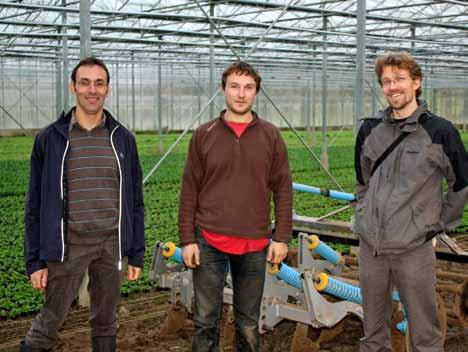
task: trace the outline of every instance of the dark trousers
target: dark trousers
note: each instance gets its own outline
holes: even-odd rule
[[[434,250],[430,241],[419,247],[402,254],[374,256],[370,247],[361,241],[360,245],[359,264],[360,284],[362,292],[364,317],[364,336],[361,340],[360,352],[391,352],[391,334],[390,329],[392,310],[391,294],[394,286],[398,291],[402,302],[407,313],[412,347],[413,352],[442,352],[443,348],[436,297],[436,262]]]
[[[120,296],[120,288],[123,277],[123,272],[118,270],[118,264],[119,248],[118,239],[114,236],[99,244],[89,245],[68,245],[68,259],[64,262],[48,262],[48,277],[45,295],[45,303],[39,314],[34,319],[31,327],[26,336],[25,344],[31,347],[49,349],[55,345],[58,339],[57,332],[63,324],[67,314],[81,284],[86,270],[88,270],[89,278],[88,288],[90,296],[90,321],[92,337],[115,336],[117,331],[117,320],[116,309]]]
[[[219,343],[219,323],[222,315],[223,301],[223,290],[227,273],[230,267],[233,286],[233,303],[235,322],[235,341],[236,351],[248,352],[249,351],[260,351],[260,340],[258,330],[258,323],[265,279],[266,259],[266,249],[260,252],[254,252],[241,255],[232,255],[219,251],[208,244],[200,234],[197,239],[200,250],[200,266],[193,270],[193,278],[195,301],[194,319],[196,328],[191,351],[199,352],[204,351],[217,351]]]

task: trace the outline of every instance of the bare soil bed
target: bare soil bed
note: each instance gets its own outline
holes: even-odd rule
[[[190,351],[190,341],[194,331],[192,319],[181,309],[176,310],[173,314],[167,315],[171,308],[168,291],[155,290],[147,293],[133,295],[122,299],[119,311],[118,351],[140,351]],[[348,317],[334,328],[320,331],[308,328],[308,339],[296,340],[300,342],[295,351],[314,352],[318,351],[331,352],[351,352],[358,351],[359,340],[362,335],[362,326],[358,318]],[[53,351],[80,352],[91,351],[87,309],[74,307],[69,315],[60,335],[61,342]],[[262,335],[262,352],[285,352],[290,351],[297,324],[289,321],[283,321],[272,331]],[[0,351],[17,351],[20,339],[29,327],[32,316],[18,319],[0,321]],[[468,352],[468,318],[462,324],[455,325],[449,318],[445,347],[445,352]],[[465,275],[468,268],[466,264],[449,263],[440,261],[438,265],[438,270],[451,273]],[[441,292],[447,311],[453,310],[453,296]],[[232,345],[224,342],[233,337],[228,333],[226,338],[222,338],[222,351],[233,351]],[[439,280],[439,284],[451,286],[458,283]],[[404,345],[404,337],[400,336],[395,340]],[[227,331],[223,327],[228,323],[223,319],[221,332]],[[395,347],[393,351],[405,351],[400,348]],[[172,331],[173,327],[178,327],[177,331]],[[316,343],[320,338],[320,348]]]
[[[158,291],[124,299],[120,309],[121,321],[118,334],[118,341],[119,351],[190,351],[190,342],[193,331],[193,324],[191,319],[180,314],[178,318],[182,328],[174,333],[167,331],[167,313],[170,308],[167,294]],[[61,335],[61,342],[53,351],[86,352],[90,351],[90,335],[86,320],[87,310],[74,308]],[[328,330],[330,341],[320,343],[320,351],[338,352],[351,352],[358,351],[359,339],[362,333],[360,320],[350,317],[345,319],[338,327]],[[284,352],[290,350],[292,341],[296,326],[293,322],[283,321],[273,331],[262,335],[262,352]],[[449,327],[446,340],[446,352],[468,352],[468,329]],[[0,351],[17,351],[18,336],[6,344],[0,345]],[[310,352],[318,350],[314,346],[304,342],[300,350],[306,352]],[[318,338],[320,331],[309,329],[310,342]],[[22,319],[23,323],[18,332],[24,331],[29,325],[30,319]],[[231,347],[225,346],[223,351],[233,351]],[[7,322],[1,322],[0,328],[5,327]]]

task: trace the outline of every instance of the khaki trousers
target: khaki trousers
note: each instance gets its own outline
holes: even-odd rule
[[[390,329],[392,310],[392,303],[391,296],[393,288],[398,291],[408,318],[412,348],[412,352],[443,352],[443,342],[441,334],[436,296],[436,260],[434,250],[430,241],[419,247],[402,254],[374,256],[370,247],[361,240],[360,246],[359,263],[360,284],[363,298],[364,322],[364,336],[361,340],[360,352],[391,352],[391,334]]]

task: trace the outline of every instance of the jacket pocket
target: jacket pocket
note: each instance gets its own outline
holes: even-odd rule
[[[414,222],[418,230],[418,233],[426,235],[429,231],[433,231],[434,229],[439,227],[440,215],[440,205],[436,202],[425,203],[412,206],[413,210],[413,216]]]
[[[353,232],[361,236],[366,235],[367,231],[367,222],[368,220],[366,216],[367,205],[367,201],[361,201],[356,207],[355,213],[354,217]]]

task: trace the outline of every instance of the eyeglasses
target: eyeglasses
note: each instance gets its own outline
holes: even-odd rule
[[[82,79],[82,80],[77,81],[77,83],[80,87],[88,89],[92,87],[90,86],[93,86],[98,90],[102,89],[101,90],[106,88],[107,86],[108,85],[106,81],[102,80],[91,81],[86,79]]]
[[[394,79],[388,79],[382,80],[382,86],[388,88],[386,87],[390,87],[392,84],[399,85],[403,84],[406,80],[411,79],[410,77],[400,76],[399,76]]]

